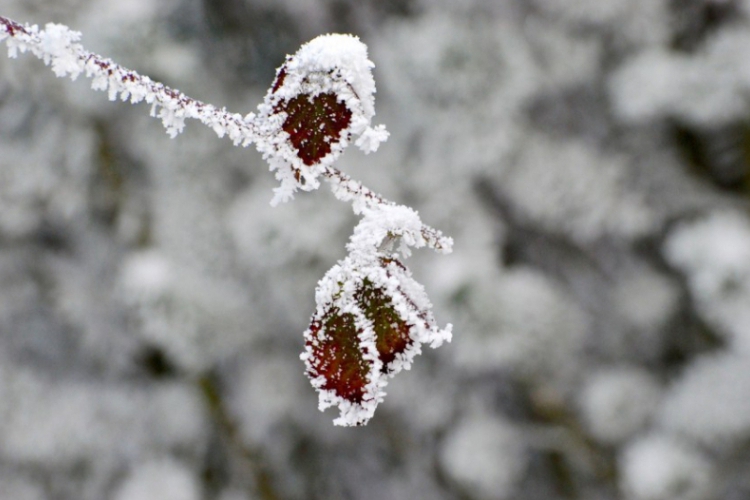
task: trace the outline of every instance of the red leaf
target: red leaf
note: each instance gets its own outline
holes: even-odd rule
[[[287,101],[282,101],[277,108],[277,112],[285,112],[287,116],[282,126],[283,130],[289,134],[289,139],[298,157],[302,160],[304,164],[310,166],[318,162],[331,152],[331,143],[341,140],[341,133],[350,125],[352,113],[343,102],[340,102],[334,93],[322,93],[315,96],[307,94],[300,94]],[[280,85],[286,75],[282,69],[275,84]]]
[[[316,291],[317,309],[305,334],[305,351],[300,357],[305,361],[307,374],[319,393],[319,406],[321,410],[337,404],[341,414],[333,423],[339,425],[362,425],[372,417],[377,406],[383,399],[388,379],[404,369],[409,369],[415,356],[421,354],[421,345],[427,343],[434,348],[451,339],[451,328],[438,329],[430,310],[431,306],[420,284],[414,281],[408,269],[394,257],[377,256],[373,259],[353,260],[350,256],[331,268],[320,282]]]
[[[360,348],[358,335],[360,331],[356,328],[354,314],[340,314],[338,309],[334,308],[326,313],[322,319],[313,321],[310,327],[310,335],[306,343],[310,351],[308,374],[313,380],[321,376],[326,380],[320,389],[333,391],[340,397],[356,404],[362,403],[365,392],[365,387],[368,383],[367,376],[370,371],[370,363],[363,359],[363,354]]]
[[[380,288],[374,286],[369,281],[365,280],[363,288],[356,294],[356,299],[364,314],[373,324],[376,337],[376,345],[380,360],[383,364],[382,369],[383,373],[388,372],[390,363],[396,358],[397,354],[403,353],[413,341],[410,335],[410,326],[398,314],[393,306],[391,298]]]

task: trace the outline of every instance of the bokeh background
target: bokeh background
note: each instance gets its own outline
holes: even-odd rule
[[[750,5],[748,0],[91,0],[2,0],[0,12],[21,22],[60,22],[82,32],[84,46],[200,99],[244,114],[255,109],[285,55],[322,32],[352,32],[368,44],[378,87],[376,121],[387,125],[392,137],[374,156],[348,151],[338,166],[385,196],[418,209],[424,221],[455,237],[455,253],[446,257],[422,250],[407,262],[432,298],[439,323],[454,323],[454,342],[417,359],[413,369],[392,380],[373,420],[364,428],[333,427],[334,410],[322,414],[299,359],[317,281],[343,254],[356,217],[325,188],[273,209],[269,206],[273,179],[257,152],[232,146],[195,121],[171,141],[146,107],[110,102],[85,81],[60,80],[32,56],[0,57],[0,500],[544,499],[743,500],[750,498]]]

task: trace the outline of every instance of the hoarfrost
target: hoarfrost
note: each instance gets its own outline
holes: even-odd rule
[[[586,383],[579,399],[584,421],[587,422],[587,429],[598,439],[606,443],[619,443],[629,438],[646,425],[656,409],[660,399],[661,391],[659,384],[647,371],[635,368],[611,368],[596,372]]]
[[[445,438],[441,446],[439,458],[441,465],[449,477],[468,491],[471,495],[481,499],[491,500],[513,498],[514,490],[526,470],[528,458],[523,440],[518,430],[510,423],[500,418],[487,415],[472,415],[461,420]]]
[[[726,338],[734,348],[746,352],[750,351],[750,221],[738,212],[717,212],[692,222],[686,222],[676,227],[665,241],[664,252],[667,259],[685,273],[693,299],[704,318],[717,328],[717,332]]]
[[[456,363],[461,367],[472,372],[502,368],[508,368],[523,376],[536,380],[542,380],[550,377],[559,382],[571,374],[571,360],[575,359],[589,331],[586,314],[552,282],[532,269],[518,267],[499,276],[487,276],[469,291],[470,297],[459,327],[466,334],[456,346]]]
[[[172,459],[161,459],[148,461],[138,466],[127,476],[114,495],[114,500],[199,500],[201,496],[200,487],[194,473],[184,465]]]
[[[538,136],[532,139],[521,152],[514,167],[499,176],[501,188],[528,219],[541,224],[552,231],[561,230],[583,243],[607,236],[616,238],[633,239],[648,233],[656,222],[654,215],[644,200],[627,186],[627,166],[624,159],[616,156],[608,157],[592,154],[592,150],[580,142],[570,141],[561,142]]]
[[[620,458],[621,480],[621,487],[628,497],[637,500],[702,500],[709,497],[712,484],[711,463],[699,452],[684,442],[666,435],[648,435],[634,442],[627,447]]]
[[[737,354],[729,352],[720,352],[699,358],[686,367],[684,373],[667,391],[658,419],[662,426],[671,431],[683,434],[709,447],[726,448],[750,438],[750,359],[747,354]]]
[[[665,51],[662,47],[642,52],[615,72],[611,79],[610,85],[615,111],[625,120],[639,122],[664,117],[674,117],[695,125],[708,126],[725,124],[743,118],[747,112],[745,94],[750,83],[750,65],[744,55],[750,48],[750,31],[743,26],[720,31],[697,53],[693,55]]]

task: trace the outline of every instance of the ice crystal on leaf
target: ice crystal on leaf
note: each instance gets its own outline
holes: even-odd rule
[[[319,393],[320,409],[338,404],[341,414],[334,423],[341,425],[362,425],[371,418],[378,403],[382,401],[387,380],[402,370],[410,368],[413,358],[421,352],[421,343],[430,343],[434,348],[451,339],[451,328],[439,329],[430,311],[431,306],[420,284],[414,281],[408,269],[398,259],[382,256],[373,267],[360,267],[349,257],[330,270],[319,284],[316,296],[318,307],[305,334],[306,348],[301,357],[306,363],[308,375]]]
[[[331,34],[321,36],[304,45],[278,69],[275,80],[261,105],[255,122],[263,139],[256,144],[264,155],[282,186],[276,190],[275,202],[288,200],[297,189],[310,190],[319,187],[318,176],[339,157],[354,135],[362,136],[356,144],[367,153],[375,151],[388,136],[382,125],[372,129],[370,125],[374,113],[374,99],[375,85],[371,70],[374,65],[367,57],[367,47],[355,37],[348,35]]]
[[[286,118],[281,128],[289,135],[289,141],[298,156],[306,166],[312,166],[331,152],[331,142],[340,137],[343,130],[347,128],[351,121],[351,113],[343,103],[339,102],[333,93],[324,93],[314,97],[303,94],[284,102],[279,109],[286,113]]]
[[[401,261],[410,255],[410,248],[429,247],[441,253],[451,252],[452,240],[423,223],[415,211],[388,201],[332,166],[351,141],[366,153],[374,152],[389,136],[383,125],[373,126],[375,85],[366,46],[354,36],[334,34],[320,36],[302,46],[296,54],[286,57],[257,112],[244,116],[203,103],[88,51],[78,43],[82,35],[58,24],[48,24],[43,31],[36,26],[22,25],[0,16],[0,41],[6,41],[11,58],[28,51],[45,62],[57,76],[78,77],[81,73],[92,79],[92,89],[107,91],[109,99],[151,104],[151,116],[160,118],[170,138],[182,133],[186,119],[194,118],[237,145],[255,144],[280,183],[271,204],[290,200],[297,190],[311,191],[319,187],[321,178],[329,182],[337,199],[351,203],[355,213],[362,216],[347,247],[349,255],[335,266],[320,280],[316,292],[317,307],[305,336],[305,352],[301,355],[313,385],[319,392],[320,408],[338,404],[341,414],[333,423],[344,425],[366,424],[383,398],[387,378],[409,367],[425,342],[434,348],[451,339],[451,324],[443,329],[437,326],[428,297]]]
[[[432,307],[423,287],[417,283],[399,257],[408,255],[408,246],[425,246],[425,241],[419,232],[409,231],[408,219],[415,224],[419,221],[417,213],[407,208],[390,206],[375,210],[366,210],[364,218],[356,228],[348,246],[350,254],[330,270],[319,283],[316,292],[317,309],[305,334],[306,348],[301,357],[306,363],[307,373],[319,394],[319,407],[324,409],[334,405],[339,405],[340,417],[333,422],[339,425],[362,425],[371,418],[377,405],[385,395],[383,391],[388,379],[404,369],[409,369],[415,356],[421,353],[421,344],[427,343],[434,348],[451,339],[451,324],[444,329],[438,327],[431,311]],[[397,239],[401,245],[399,250],[393,251]]]

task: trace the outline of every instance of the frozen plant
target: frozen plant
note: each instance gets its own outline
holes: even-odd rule
[[[618,443],[626,440],[646,425],[655,410],[660,398],[660,387],[648,371],[630,367],[606,369],[594,374],[585,384],[579,402],[583,419],[587,423],[587,427],[595,438],[604,443]]]
[[[10,367],[5,360],[0,375],[0,413],[4,421],[0,433],[0,456],[2,460],[33,464],[54,463],[63,467],[83,461],[90,456],[96,456],[105,461],[112,461],[129,454],[134,450],[150,448],[161,452],[174,449],[193,450],[204,438],[206,419],[198,392],[187,384],[167,382],[151,388],[138,388],[108,385],[100,382],[73,382],[54,380],[40,376],[29,370]],[[1,494],[0,498],[16,498]]]
[[[718,126],[744,119],[748,110],[745,97],[750,81],[750,66],[744,56],[750,48],[750,31],[742,25],[720,31],[710,37],[696,54],[685,54],[656,47],[638,53],[614,73],[609,83],[615,113],[625,122],[642,123],[666,117],[698,127]]]
[[[690,222],[680,224],[670,232],[664,246],[664,253],[669,263],[684,273],[687,279],[688,288],[700,314],[726,340],[733,349],[746,352],[750,349],[750,266],[750,221],[741,213],[730,211],[720,211]]]
[[[657,418],[662,427],[685,436],[707,447],[717,450],[731,450],[750,437],[750,358],[744,353],[737,353],[730,351],[719,351],[695,359],[687,366],[685,371],[669,388]]]
[[[629,445],[620,457],[621,486],[628,499],[639,500],[699,500],[709,498],[712,485],[711,463],[701,454],[686,443],[666,435],[651,435],[640,439]]]
[[[513,498],[514,491],[527,469],[529,458],[521,434],[512,424],[503,419],[478,412],[466,417],[447,435],[440,451],[440,464],[449,477],[475,498],[486,500]]]
[[[128,475],[115,493],[115,500],[198,500],[200,496],[200,488],[195,476],[187,467],[170,459],[149,461],[139,466]]]
[[[368,422],[383,397],[388,378],[409,367],[425,342],[434,348],[451,339],[451,325],[439,328],[431,312],[432,306],[423,289],[403,263],[411,248],[429,247],[444,254],[450,252],[453,240],[423,223],[416,211],[386,200],[332,166],[351,141],[366,153],[373,152],[389,137],[383,125],[373,126],[375,85],[365,45],[351,35],[323,35],[302,46],[295,55],[286,57],[257,112],[243,116],[196,100],[89,51],[78,43],[82,35],[61,24],[47,24],[45,29],[0,17],[0,39],[7,42],[10,58],[27,51],[44,61],[58,77],[85,75],[92,79],[92,89],[107,91],[110,100],[151,103],[151,115],[159,118],[172,139],[183,131],[185,119],[193,118],[212,128],[220,138],[226,136],[236,145],[256,145],[278,180],[272,204],[291,200],[296,192],[318,189],[321,179],[328,182],[338,200],[351,202],[355,213],[362,216],[347,247],[348,255],[331,269],[319,283],[316,292],[317,307],[305,336],[306,346],[302,355],[308,376],[319,393],[320,409],[337,404],[341,413],[335,425],[360,425]]]
[[[458,317],[459,324],[467,333],[456,347],[455,360],[460,367],[470,373],[482,373],[500,368],[510,370],[529,382],[558,383],[570,379],[575,361],[582,348],[590,328],[585,312],[574,302],[551,280],[533,268],[518,266],[498,275],[489,275],[478,281],[473,289],[469,290],[467,303]]]

